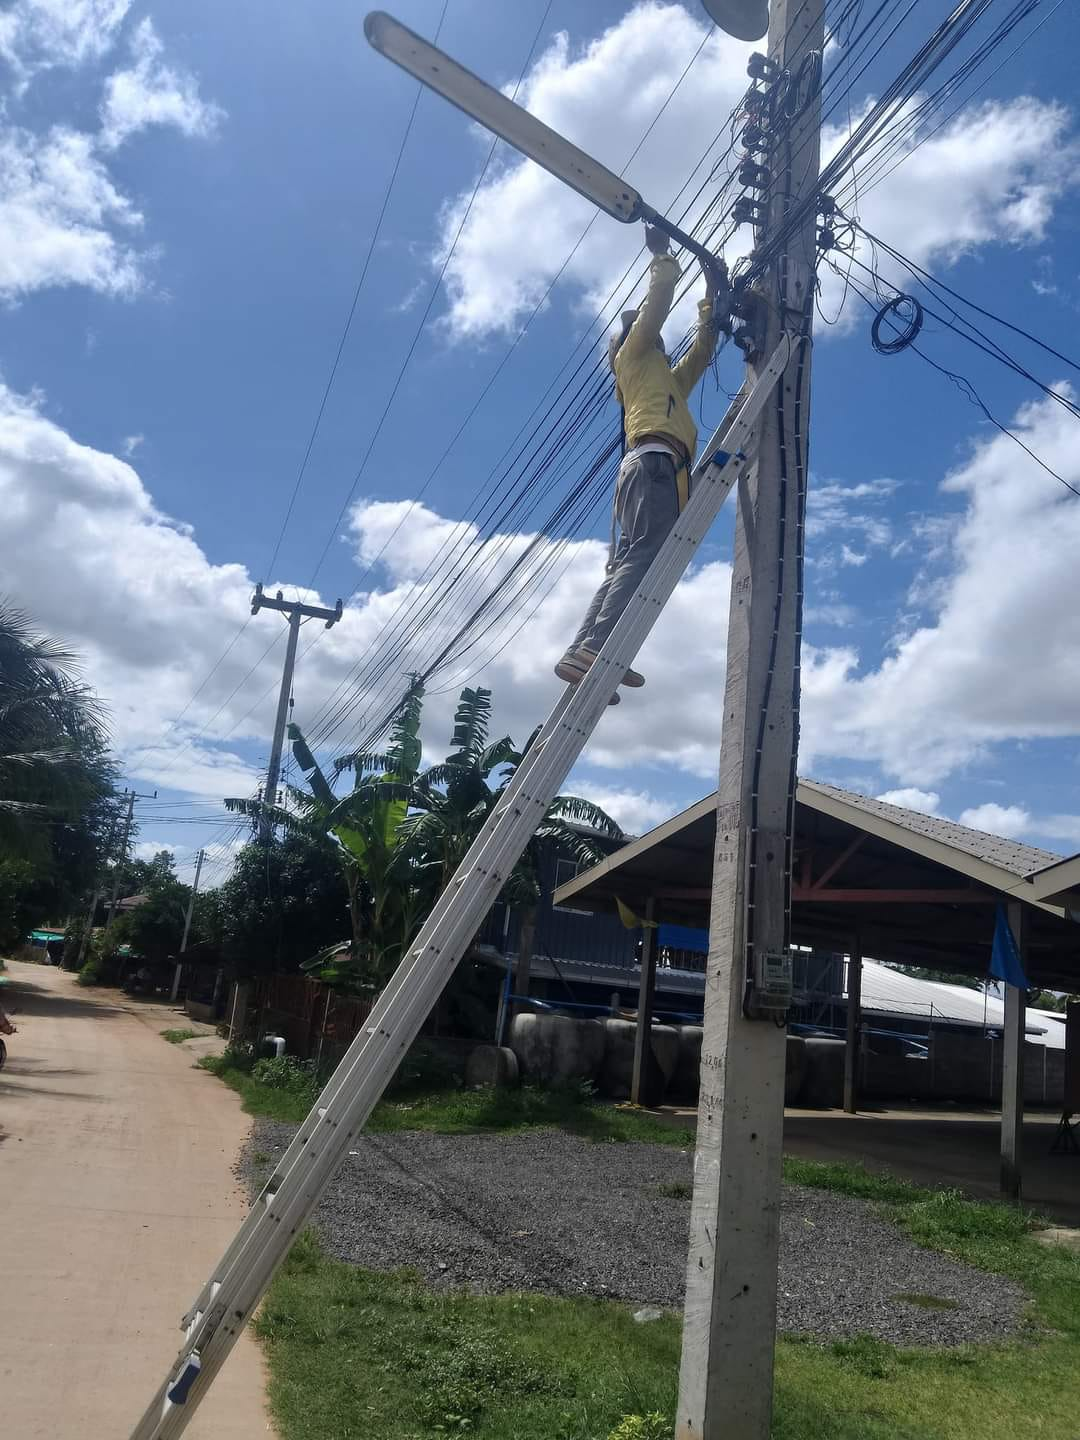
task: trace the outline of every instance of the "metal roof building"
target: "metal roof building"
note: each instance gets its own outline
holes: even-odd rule
[[[1036,986],[1076,993],[1080,985],[1080,855],[1067,857],[825,784],[801,779],[797,785],[793,837],[790,937],[792,944],[852,955],[845,1074],[845,1109],[856,1109],[860,995],[864,968],[883,985],[896,986],[862,964],[862,956],[986,977],[999,907],[1005,905],[1027,978]],[[611,911],[619,900],[660,923],[708,929],[715,848],[729,837],[717,835],[717,798],[715,792],[557,889],[555,903]],[[1019,1144],[1023,1112],[1023,1049],[1027,1025],[1024,992],[1008,986],[1003,1007],[1002,1190],[1019,1196]],[[651,945],[637,1020],[642,1036],[650,1024],[656,947]],[[644,1064],[635,1075],[634,1098],[641,1098]],[[970,1003],[952,995],[953,1007]]]
[[[1010,901],[1023,903],[1028,924],[1025,950],[1031,982],[1046,988],[1080,991],[1080,877],[1080,856],[1065,859],[1057,854],[817,782],[801,780],[797,786],[792,887],[792,942],[846,951],[858,934],[862,953],[881,959],[986,975],[997,904]],[[621,898],[639,913],[646,899],[653,899],[658,918],[677,924],[707,928],[716,835],[716,795],[712,794],[557,889],[555,902],[611,911]]]

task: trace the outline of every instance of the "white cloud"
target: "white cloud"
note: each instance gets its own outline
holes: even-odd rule
[[[933,595],[933,615],[903,638],[878,669],[860,674],[857,654],[852,650],[848,667],[835,668],[825,708],[809,707],[803,741],[804,769],[819,755],[872,758],[904,785],[930,786],[972,760],[995,742],[1080,735],[1080,632],[1074,624],[1076,556],[1080,551],[1080,504],[1006,436],[997,434],[974,444],[968,459],[947,475],[941,489],[962,499],[965,507],[952,532],[948,566]],[[1012,422],[1020,438],[1065,478],[1080,484],[1080,451],[1076,443],[1076,420],[1050,399],[1023,407]]]
[[[131,0],[15,0],[0,15],[0,56],[12,67],[22,87],[37,73],[53,67],[75,68],[104,57],[114,44],[120,27],[130,7]]]
[[[1075,184],[1076,142],[1070,136],[1072,116],[1064,106],[1024,96],[1010,101],[992,101],[966,109],[939,132],[913,150],[919,131],[908,144],[905,161],[872,189],[860,188],[858,210],[862,224],[925,268],[944,267],[988,244],[1031,245],[1041,243],[1058,197]],[[902,273],[888,257],[860,241],[855,252],[859,260],[902,282]],[[844,282],[826,267],[822,273],[822,305],[830,315],[840,303]],[[847,125],[823,130],[823,158],[828,159],[847,138]],[[859,301],[848,300],[844,323],[861,323],[865,312]],[[905,109],[912,110],[925,99],[917,94]],[[852,116],[856,127],[871,102]],[[833,257],[844,268],[843,255]]]
[[[162,764],[138,764],[138,752],[159,744],[173,752],[183,737],[168,733],[168,717],[176,714],[223,644],[222,632],[240,626],[248,609],[249,581],[240,565],[211,566],[191,535],[157,510],[134,469],[125,461],[80,444],[42,413],[41,404],[0,385],[0,505],[5,516],[6,562],[5,588],[47,631],[62,635],[85,656],[88,676],[109,704],[115,735],[123,752],[133,751],[133,778],[155,781],[163,772]],[[238,646],[221,667],[217,686],[208,687],[206,706],[193,706],[192,721],[206,720],[265,643],[265,636],[251,635],[252,647]],[[187,758],[192,789],[214,795],[214,787],[197,777],[198,749]],[[250,777],[249,766],[225,759],[230,780]]]
[[[95,151],[91,136],[59,126],[40,136],[19,128],[0,129],[0,297],[14,298],[45,287],[77,284],[111,295],[131,295],[142,285],[142,261],[125,237],[142,226],[143,217],[117,188]]]
[[[681,6],[645,0],[593,41],[575,50],[564,32],[557,35],[521,84],[517,101],[605,164],[626,175],[651,204],[663,209],[671,203],[689,165],[701,155],[716,133],[716,116],[726,114],[746,87],[745,61],[751,49],[716,30],[633,163],[627,160],[707,32],[707,23]],[[511,333],[540,300],[568,252],[596,212],[592,205],[530,162],[504,151],[494,174],[480,190],[446,273],[451,331],[458,337],[476,337],[499,331]],[[599,305],[641,246],[641,230],[601,216],[568,264],[566,275],[591,306]],[[472,187],[445,207],[438,265],[458,228]]]
[[[0,504],[6,520],[7,589],[44,626],[84,653],[89,677],[109,703],[126,774],[143,789],[167,784],[206,799],[253,792],[266,759],[284,631],[273,614],[252,620],[179,724],[172,722],[249,614],[250,578],[240,565],[211,565],[191,531],[160,513],[130,463],[80,444],[42,413],[42,404],[0,388]],[[1080,733],[1080,637],[1071,621],[1080,508],[1003,438],[982,442],[945,483],[964,503],[939,607],[875,669],[864,670],[855,646],[804,646],[802,773],[872,764],[897,780],[884,799],[940,814],[936,783],[999,741]],[[478,533],[418,504],[410,512],[399,502],[363,502],[353,510],[350,534],[360,568],[379,562],[339,626],[306,636],[297,670],[297,720],[307,731],[357,669],[375,657],[384,672],[348,696],[326,750],[339,754],[401,694],[409,670],[429,663],[497,580],[505,585],[502,602],[484,613],[468,652],[441,668],[430,685],[423,732],[429,760],[445,752],[459,686],[480,683],[494,691],[493,734],[525,739],[560,691],[552,670],[602,574],[607,546],[591,539],[557,549],[532,534],[506,533],[481,549]],[[696,566],[681,583],[639,656],[648,684],[606,713],[585,754],[586,777],[567,784],[610,808],[628,829],[645,829],[663,819],[672,771],[714,784],[720,731],[731,566],[719,561]],[[1018,421],[1025,438],[1054,465],[1080,479],[1080,456],[1064,413],[1046,404],[1028,408]],[[424,567],[432,559],[467,576],[414,633]],[[1073,835],[1073,816],[1029,817],[1024,833]],[[1017,806],[977,807],[985,829],[1020,827]]]
[[[1028,810],[1019,805],[1002,806],[992,801],[961,811],[960,823],[974,829],[1009,838],[1020,838],[1032,829],[1032,817]]]
[[[212,135],[225,114],[219,107],[200,98],[197,79],[190,73],[166,64],[163,58],[164,47],[150,19],[145,17],[138,25],[131,36],[132,67],[114,72],[108,78],[101,108],[102,129],[101,142],[107,148],[114,148],[139,130],[154,125],[175,127],[188,137],[206,137]]]
[[[572,781],[563,787],[563,792],[578,795],[599,806],[615,820],[627,835],[641,835],[676,813],[676,807],[670,802],[643,790],[601,785],[585,781]]]
[[[1080,849],[1080,814],[1053,814],[1034,819],[1031,826],[1032,832],[1042,837],[1063,842],[1072,847]]]
[[[840,569],[861,567],[870,558],[871,551],[886,549],[892,542],[892,525],[887,508],[899,487],[899,482],[890,478],[880,478],[847,485],[836,480],[819,481],[815,477],[808,493],[806,526],[808,566],[820,577],[828,576]],[[822,598],[843,604],[837,595]]]
[[[132,853],[135,859],[150,862],[162,851],[168,851],[173,855],[175,860],[179,861],[191,851],[191,846],[170,841],[162,840],[147,839],[137,841],[132,848]]]
[[[144,224],[142,213],[117,183],[108,166],[108,154],[129,135],[148,125],[172,125],[188,136],[210,135],[224,112],[200,98],[194,76],[165,64],[161,42],[148,18],[135,27],[131,43],[133,64],[109,76],[102,106],[102,130],[97,136],[60,123],[40,132],[7,121],[0,105],[0,298],[14,300],[46,287],[79,285],[107,295],[131,296],[146,286],[145,270],[155,251],[137,249],[133,240]],[[25,75],[51,64],[82,65],[98,59],[110,49],[127,4],[22,2],[0,17],[0,52]]]
[[[921,790],[915,787],[905,787],[884,792],[875,797],[880,801],[916,811],[928,815],[936,815],[940,813],[940,796],[937,792]]]
[[[627,163],[633,147],[654,118],[708,30],[697,8],[645,0],[595,39],[576,49],[565,33],[556,36],[521,84],[519,103],[634,184],[649,203],[678,215],[677,190],[715,136],[717,116],[725,115],[746,88],[745,61],[751,49],[716,30],[634,161]],[[987,244],[1028,245],[1041,241],[1057,197],[1073,182],[1068,110],[1023,96],[967,109],[916,150],[880,184],[859,194],[863,222],[923,264],[946,264]],[[505,151],[477,195],[446,272],[449,332],[457,338],[472,339],[514,331],[542,297],[590,220],[597,220],[566,264],[562,282],[589,312],[599,308],[640,249],[640,229],[612,220],[531,162]],[[443,208],[435,265],[441,266],[472,192],[471,184]],[[692,225],[728,174],[725,160],[692,208],[686,222]],[[836,309],[844,286],[823,268],[823,306]],[[840,147],[847,125],[825,129],[822,146],[826,158]],[[740,257],[751,243],[744,226],[727,249],[728,260]],[[692,318],[686,308],[670,322],[673,334]],[[863,312],[850,300],[845,324]],[[723,151],[714,148],[707,163],[712,166]],[[689,194],[706,178],[703,168]]]
[[[131,435],[124,437],[121,447],[125,458],[131,458],[139,447],[144,443],[145,437],[141,433]]]

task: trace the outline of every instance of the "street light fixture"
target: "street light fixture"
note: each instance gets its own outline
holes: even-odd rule
[[[372,47],[612,217],[624,224],[640,220],[656,226],[697,257],[708,270],[724,278],[722,288],[726,289],[726,274],[715,255],[651,207],[629,183],[578,148],[519,105],[385,12],[373,11],[364,20],[365,35]]]

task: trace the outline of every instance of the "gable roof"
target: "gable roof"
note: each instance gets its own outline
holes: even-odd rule
[[[856,820],[871,831],[925,854],[931,854],[939,847],[950,854],[936,854],[932,856],[957,868],[970,869],[962,863],[957,864],[957,855],[966,856],[998,872],[999,876],[1023,880],[1064,860],[1059,854],[971,828],[941,817],[926,814],[816,781],[799,780],[798,800],[813,809],[833,814],[835,818]],[[974,878],[997,884],[991,877],[970,872]],[[886,831],[904,831],[904,838]]]
[[[1075,990],[1080,969],[1080,907],[1080,856],[1064,860],[1048,851],[818,782],[800,779],[796,795],[792,933],[797,943],[833,947],[847,944],[857,928],[867,953],[885,959],[977,973],[985,972],[994,925],[994,906],[1005,899],[1023,902],[1029,919],[1029,973],[1038,985]],[[617,900],[653,898],[672,924],[706,925],[712,887],[717,805],[715,792],[559,887],[553,897],[555,905],[584,903],[588,908],[613,909]]]

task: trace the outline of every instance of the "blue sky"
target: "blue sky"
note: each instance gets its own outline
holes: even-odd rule
[[[253,580],[306,588],[329,541],[313,587],[326,603],[362,587],[346,624],[322,638],[297,671],[296,719],[312,724],[462,515],[640,242],[602,217],[520,342],[489,396],[430,482],[434,464],[590,216],[589,207],[504,151],[497,153],[371,458],[356,476],[488,144],[436,96],[422,98],[300,494],[272,573],[267,569],[415,93],[414,84],[367,48],[356,7],[190,3],[178,8],[116,0],[16,0],[0,22],[0,297],[0,478],[12,527],[9,596],[83,652],[87,677],[110,705],[128,778],[178,806],[144,810],[141,844],[169,843],[186,859],[205,840],[223,872],[230,831],[202,819],[224,793],[252,793],[265,758],[281,644],[249,675],[280,622],[268,613],[251,622],[194,702],[187,702],[243,623]],[[870,350],[867,311],[851,296],[837,327],[818,326],[815,350],[804,773],[985,825],[1067,853],[1080,848],[1080,641],[1073,626],[1078,503],[989,425],[962,395],[911,353],[884,360]],[[862,200],[866,225],[956,286],[1070,354],[1080,311],[1075,64],[1080,21],[1064,4],[948,126]],[[574,781],[636,830],[709,789],[718,743],[731,519],[726,516],[641,657],[650,684],[606,719]],[[697,5],[552,2],[520,98],[617,169],[706,33]],[[497,728],[523,739],[558,689],[549,668],[596,582],[608,520],[600,508],[542,609],[474,679],[494,688]],[[627,174],[655,205],[666,205],[744,87],[747,47],[713,36]],[[998,419],[1023,425],[1028,443],[1075,483],[1080,477],[1076,422],[1020,380],[928,323],[923,346],[939,363],[964,371]],[[440,44],[489,79],[514,85],[547,6],[450,0]],[[875,60],[851,96],[856,115],[950,7],[920,0],[907,26]],[[1069,368],[1016,341],[1016,352],[1046,381],[1080,384]],[[330,744],[346,743],[384,695],[358,695]],[[433,753],[449,729],[452,692],[431,698],[427,734]],[[430,36],[442,5],[403,0],[394,13]],[[554,469],[539,520],[581,469]],[[703,416],[718,422],[723,400],[707,376]],[[821,303],[831,317],[841,296],[830,276]],[[333,528],[353,481],[355,510]],[[734,389],[738,367],[726,356],[721,379]]]

